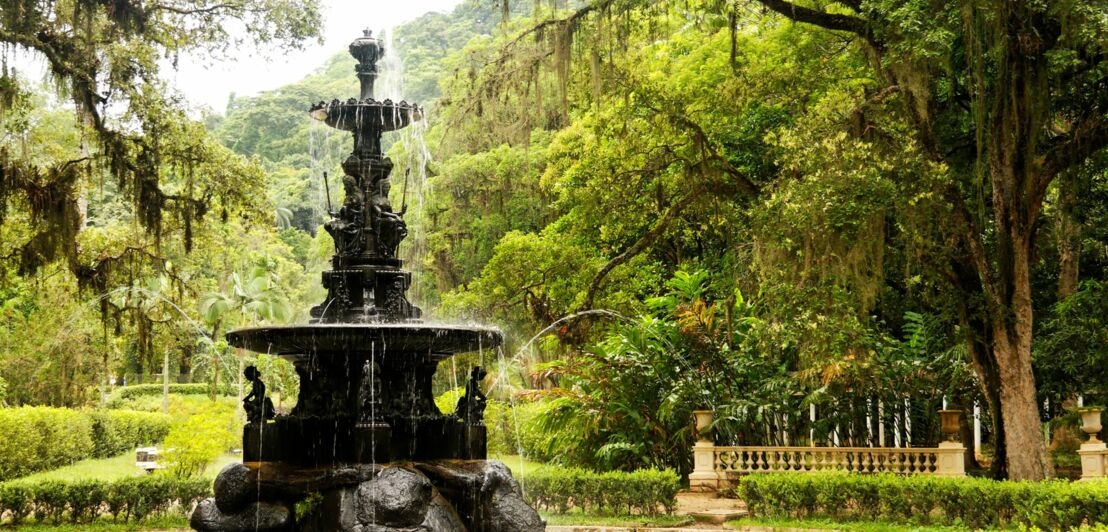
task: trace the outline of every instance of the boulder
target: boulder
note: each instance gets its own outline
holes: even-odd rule
[[[435,487],[450,501],[470,532],[542,532],[547,527],[536,511],[523,500],[520,487],[504,464],[497,461],[437,461],[416,463],[416,467],[430,478]]]
[[[190,521],[190,526],[197,531],[206,532],[274,532],[291,530],[292,524],[292,515],[288,507],[278,503],[264,502],[256,502],[250,503],[238,512],[226,514],[220,511],[213,497],[201,502],[193,512]]]
[[[217,476],[214,483],[215,503],[220,512],[224,514],[232,514],[244,508],[251,503],[258,501],[258,491],[256,481],[256,476],[250,468],[241,463],[231,463],[224,467]]]
[[[462,521],[446,499],[435,490],[428,478],[417,470],[406,466],[380,466],[378,474],[373,478],[351,486],[330,489],[322,493],[323,497],[321,503],[303,517],[302,530],[309,532],[337,531],[370,532],[468,532]]]

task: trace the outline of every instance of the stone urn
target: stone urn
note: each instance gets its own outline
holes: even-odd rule
[[[698,441],[703,442],[711,442],[709,427],[711,426],[713,418],[713,414],[711,410],[694,410],[696,432],[698,437]]]
[[[961,428],[961,420],[962,410],[949,410],[945,409],[939,411],[941,422],[941,431],[945,436],[947,441],[957,441],[957,436],[960,432]]]
[[[1089,436],[1089,443],[1095,443],[1099,441],[1097,435],[1102,429],[1101,413],[1104,407],[1096,406],[1091,406],[1078,409],[1082,420],[1082,428]]]

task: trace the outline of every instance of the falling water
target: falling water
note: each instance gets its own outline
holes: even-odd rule
[[[400,210],[410,206],[405,216],[408,223],[409,234],[402,248],[403,257],[417,279],[422,279],[422,258],[426,251],[426,233],[423,220],[424,200],[429,190],[427,186],[427,169],[432,157],[425,140],[430,120],[425,111],[420,120],[413,120],[409,126],[398,131],[386,134],[382,140],[383,148],[392,158],[395,165],[392,175],[394,197],[399,196],[399,201],[392,202],[395,209]],[[375,98],[379,100],[388,99],[398,103],[404,100],[404,67],[402,57],[394,49],[393,28],[381,33],[387,51],[379,65],[379,76],[375,85]],[[410,292],[414,304],[424,304],[421,283],[414,283]],[[399,119],[399,107],[391,109],[394,121]]]

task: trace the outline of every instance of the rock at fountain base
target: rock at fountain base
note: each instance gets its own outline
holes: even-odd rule
[[[264,502],[251,502],[235,513],[223,513],[217,506],[214,499],[210,498],[201,502],[193,512],[190,521],[190,526],[195,530],[203,532],[275,532],[292,530],[292,514],[287,507],[280,503]]]
[[[351,531],[356,532],[405,532],[413,530],[425,530],[439,532],[467,532],[466,527],[449,503],[431,484],[427,477],[416,470],[400,466],[385,466],[376,477],[356,485],[327,491],[322,496],[321,502],[302,519],[300,530],[307,532]]]
[[[470,532],[542,532],[547,527],[536,511],[523,500],[521,490],[508,468],[500,461],[474,461],[448,461],[422,462],[412,464],[423,472],[453,505]]]
[[[444,460],[406,464],[355,464],[309,469],[277,463],[230,464],[222,470],[215,481],[216,497],[203,502],[192,515],[191,525],[198,530],[254,530],[255,519],[259,519],[260,530],[282,530],[364,532],[406,532],[416,530],[440,532],[536,532],[545,530],[545,525],[534,510],[523,501],[519,487],[506,466],[499,462]],[[290,515],[294,503],[304,515]]]

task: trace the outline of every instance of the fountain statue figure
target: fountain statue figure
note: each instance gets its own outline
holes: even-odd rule
[[[257,327],[232,331],[226,336],[231,346],[282,357],[293,363],[300,383],[295,408],[275,417],[255,368],[246,373],[254,389],[244,404],[249,414],[243,433],[243,463],[230,465],[216,477],[215,497],[200,503],[190,521],[196,530],[398,531],[402,530],[467,531],[534,531],[546,528],[536,512],[523,501],[518,485],[502,463],[486,460],[485,396],[479,389],[486,370],[475,367],[456,412],[445,414],[435,406],[431,383],[439,363],[454,354],[494,348],[502,342],[501,332],[490,327],[423,324],[421,310],[406,298],[412,277],[396,254],[408,232],[403,216],[389,203],[391,162],[381,151],[381,133],[402,128],[423,117],[419,105],[373,99],[373,86],[385,48],[368,30],[350,45],[361,87],[360,97],[315,104],[309,110],[310,117],[353,134],[353,151],[343,162],[343,205],[324,226],[336,244],[329,271],[321,273],[327,299],[311,309],[309,324]],[[316,496],[318,503],[296,516],[297,502]]]

